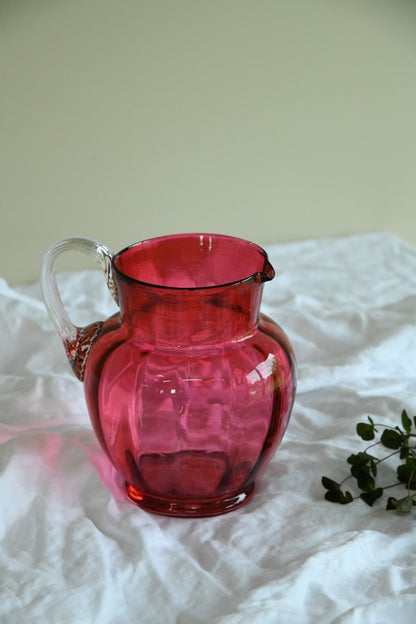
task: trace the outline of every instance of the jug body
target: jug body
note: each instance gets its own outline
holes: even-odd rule
[[[112,258],[111,272],[121,313],[101,324],[94,323],[81,335],[78,331],[74,371],[82,370],[87,405],[95,433],[125,484],[125,490],[130,500],[148,511],[169,515],[196,517],[220,514],[238,508],[251,498],[286,429],[294,400],[296,384],[295,359],[288,338],[278,324],[259,312],[263,284],[275,275],[263,249],[246,241],[222,235],[191,234],[162,237],[133,245]],[[80,368],[78,353],[87,353]]]

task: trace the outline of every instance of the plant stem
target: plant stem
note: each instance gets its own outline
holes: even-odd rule
[[[392,452],[384,457],[380,459],[379,458],[375,458],[375,462],[378,464],[383,462],[391,457],[400,453],[400,449],[399,449]]]

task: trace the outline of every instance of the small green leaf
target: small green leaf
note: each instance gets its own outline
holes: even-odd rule
[[[354,466],[360,467],[361,466],[366,465],[366,464],[374,459],[372,456],[365,452],[360,452],[356,454],[352,454],[347,458],[347,462]]]
[[[369,492],[374,491],[375,485],[375,481],[373,477],[367,472],[366,471],[362,471],[356,478],[358,487],[365,492]]]
[[[411,471],[410,473],[408,467],[405,462],[405,464],[400,464],[397,468],[396,470],[397,476],[400,482],[403,483],[407,484],[408,480],[410,477]]]
[[[405,484],[409,489],[416,490],[416,463],[415,459],[411,458],[407,458],[406,463],[398,465],[396,472],[397,472],[397,476],[400,482]]]
[[[413,505],[413,501],[412,496],[411,497],[410,495],[405,498],[400,501],[399,500],[398,510],[405,513],[409,513],[412,509]]]
[[[373,506],[374,502],[378,499],[383,495],[383,489],[380,487],[369,492],[365,492],[361,494],[360,493],[360,497],[368,506]]]
[[[344,503],[342,504],[348,504],[352,502],[353,502],[353,498],[352,494],[348,491],[347,490],[344,494]]]
[[[400,450],[400,459],[407,459],[409,456],[409,448],[406,443],[406,445],[405,446],[404,444]]]
[[[412,427],[412,423],[405,409],[404,408],[401,415],[401,419],[402,425],[407,434],[410,434]]]
[[[372,460],[368,460],[368,462],[364,463],[357,462],[352,465],[350,471],[353,477],[357,479],[365,477],[370,477],[371,467],[373,463]]]
[[[399,501],[395,498],[393,497],[389,497],[387,502],[386,509],[387,510],[395,510],[397,509],[399,505]]]
[[[402,443],[402,435],[398,432],[394,430],[390,429],[385,429],[381,436],[381,441],[383,445],[387,448],[395,450],[399,449]]]
[[[325,494],[325,499],[328,501],[341,504],[347,504],[352,502],[353,498],[350,492],[346,490],[345,494],[340,490],[335,491],[327,491]]]
[[[375,436],[374,431],[374,426],[370,423],[364,423],[360,422],[359,424],[358,422],[356,429],[357,433],[362,439],[366,441],[373,440]]]
[[[328,478],[328,477],[323,476],[321,480],[323,486],[326,490],[331,491],[338,491],[340,488],[339,484],[333,480]]]

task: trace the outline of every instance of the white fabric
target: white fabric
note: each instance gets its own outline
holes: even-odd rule
[[[0,284],[0,510],[0,621],[5,623],[122,624],[126,622],[196,624],[306,624],[310,623],[357,624],[413,623],[416,616],[416,512],[406,515],[386,511],[382,502],[371,508],[359,500],[346,507],[326,502],[320,481],[322,474],[340,480],[348,471],[346,456],[365,447],[355,434],[355,424],[371,413],[376,421],[396,424],[404,406],[412,417],[416,410],[416,250],[389,233],[370,233],[336,239],[312,240],[268,247],[270,258],[277,271],[277,278],[264,286],[263,310],[283,325],[296,351],[299,373],[298,393],[292,417],[284,439],[252,501],[240,510],[210,519],[177,519],[148,514],[128,502],[115,490],[113,476],[90,427],[81,383],[72,375],[62,347],[42,304],[38,283],[10,288],[3,280]],[[65,272],[59,286],[73,322],[92,322],[113,313],[113,305],[99,271]]]

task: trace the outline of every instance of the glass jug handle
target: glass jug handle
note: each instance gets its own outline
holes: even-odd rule
[[[83,382],[85,365],[90,350],[101,329],[103,324],[100,320],[82,328],[78,327],[71,322],[65,310],[57,287],[55,271],[56,259],[65,251],[79,251],[92,257],[99,265],[104,272],[108,287],[114,299],[118,305],[118,295],[113,275],[112,254],[108,248],[96,240],[84,237],[69,237],[54,243],[44,255],[41,266],[40,283],[42,293],[46,308],[53,323],[64,344],[65,350],[71,365],[76,376]]]

